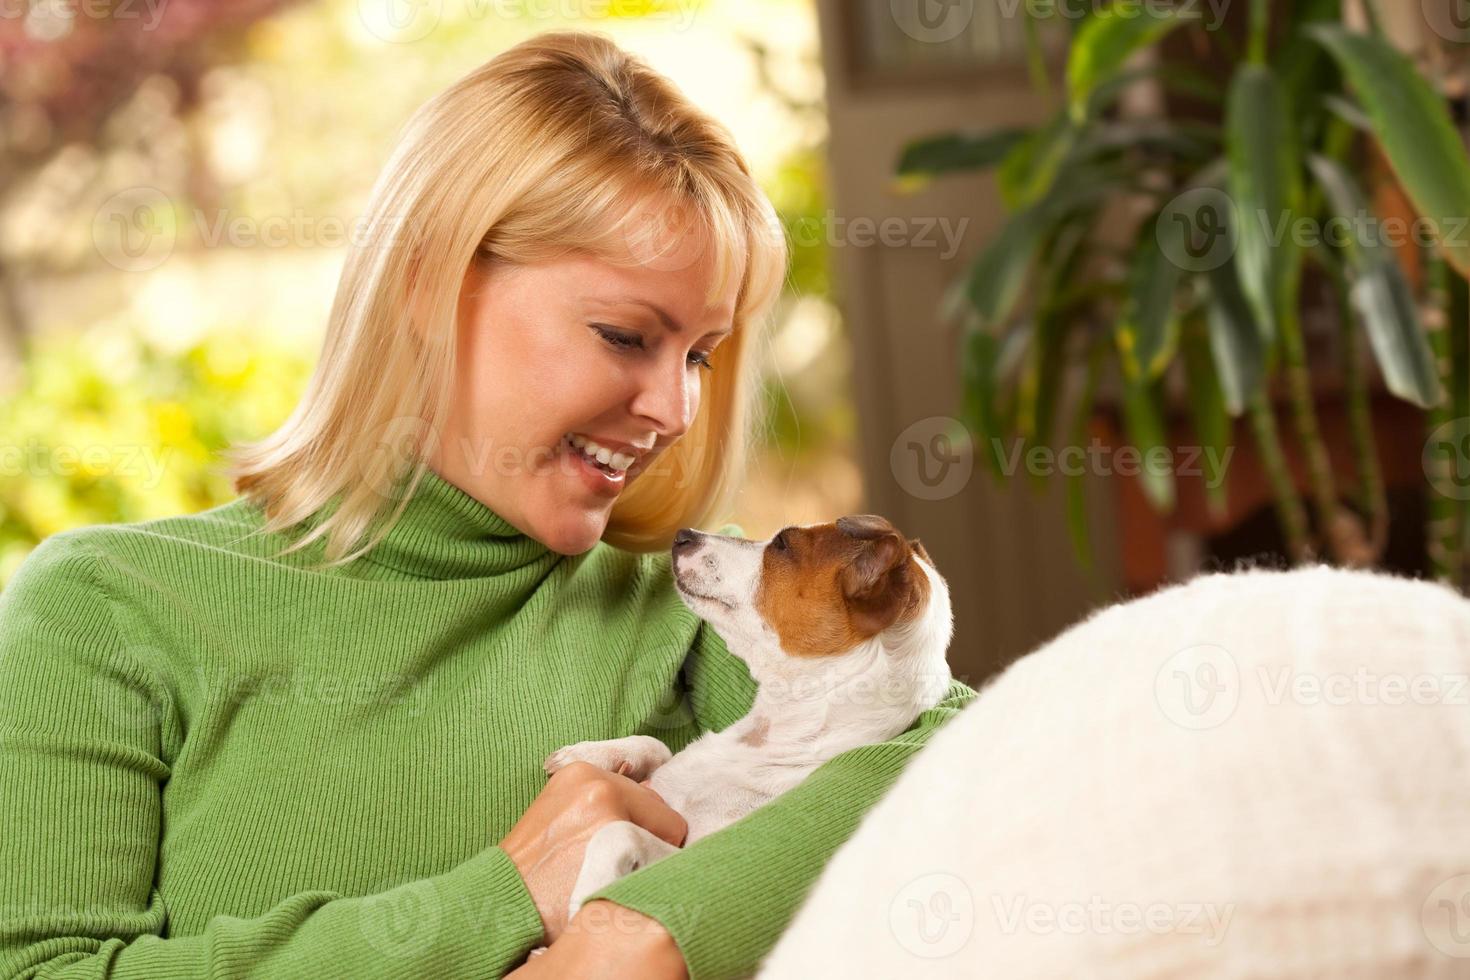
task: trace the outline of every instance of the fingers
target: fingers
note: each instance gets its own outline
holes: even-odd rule
[[[687,822],[652,789],[626,776],[600,769],[580,760],[571,763],[552,776],[553,783],[561,780],[563,786],[577,794],[584,812],[596,823],[623,820],[631,821],[674,846],[681,846],[687,834]]]
[[[667,805],[655,791],[623,776],[608,774],[625,786],[629,820],[675,847],[681,847],[687,834],[687,821],[676,811]]]

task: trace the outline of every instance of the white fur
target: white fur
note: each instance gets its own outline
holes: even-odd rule
[[[763,552],[769,542],[704,534],[695,550],[674,554],[675,582],[685,603],[717,630],[731,651],[745,661],[759,687],[748,715],[720,732],[707,732],[671,758],[660,742],[645,736],[568,746],[547,759],[548,772],[581,760],[615,771],[625,763],[632,778],[651,778],[648,785],[689,823],[685,846],[724,827],[797,785],[824,762],[847,749],[888,739],[907,729],[919,714],[942,699],[951,679],[945,656],[952,630],[952,609],[944,579],[917,554],[912,557],[929,580],[929,603],[909,624],[897,624],[851,650],[827,656],[788,656],[777,635],[755,609]],[[572,894],[572,915],[586,897],[632,870],[665,856],[676,848],[630,823],[602,827],[589,842],[582,870]]]
[[[1319,569],[1209,576],[1102,612],[1012,665],[937,734],[833,858],[760,973],[761,978],[1117,978],[1426,978],[1470,976],[1470,798],[1470,602],[1443,587],[1367,573]]]

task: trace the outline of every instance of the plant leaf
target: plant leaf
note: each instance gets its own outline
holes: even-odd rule
[[[1031,134],[1029,130],[1018,128],[1006,128],[983,133],[954,132],[928,137],[909,143],[902,151],[896,171],[899,176],[938,175],[961,171],[980,170],[996,166],[1023,140]]]
[[[1225,450],[1231,440],[1232,429],[1223,395],[1223,389],[1213,365],[1207,328],[1196,318],[1185,324],[1181,332],[1181,359],[1184,365],[1188,400],[1194,429],[1201,450],[1200,461],[1205,468],[1202,472],[1202,481],[1211,511],[1216,515],[1223,515],[1227,510],[1226,484],[1223,473],[1210,473],[1207,466],[1212,462],[1219,463],[1225,459]]]
[[[1198,13],[1187,5],[1173,8],[1161,8],[1154,4],[1141,5],[1118,2],[1108,9],[1100,11],[1082,26],[1072,42],[1067,69],[1070,116],[1079,122],[1086,118],[1090,96],[1097,87],[1115,77],[1134,53],[1158,41],[1178,27],[1200,19]]]
[[[1168,258],[1159,236],[1174,236],[1178,250],[1168,254],[1180,254],[1183,248],[1183,227],[1178,221],[1161,221],[1162,216],[1157,214],[1144,225],[1134,249],[1134,259],[1131,271],[1129,300],[1115,334],[1125,378],[1130,382],[1154,378],[1161,374],[1171,358],[1176,334],[1175,293],[1182,275],[1182,269]]]
[[[1071,152],[1078,133],[1065,114],[1059,113],[1044,126],[1032,132],[1013,147],[999,166],[997,178],[1002,199],[1011,210],[1029,207],[1041,201],[1055,185],[1057,175]]]
[[[1367,327],[1369,337],[1388,388],[1397,396],[1425,408],[1439,404],[1443,397],[1434,359],[1416,312],[1411,288],[1398,263],[1377,263],[1363,270],[1350,289],[1352,302]]]
[[[1058,223],[1068,221],[1076,210],[1086,208],[1095,199],[1106,196],[1111,189],[1107,183],[1095,180],[1079,180],[1034,206],[1013,215],[972,265],[967,277],[967,296],[986,328],[993,329],[1011,316],[1020,300],[1032,266]]]
[[[1438,404],[1443,396],[1434,358],[1408,282],[1393,250],[1371,233],[1348,237],[1344,249],[1354,277],[1350,297],[1365,325],[1385,382],[1392,393],[1423,408]],[[1353,228],[1365,228],[1364,218],[1374,217],[1358,184],[1342,165],[1322,155],[1314,155],[1307,162],[1336,216]]]
[[[968,277],[968,295],[972,306],[981,319],[983,329],[990,330],[1010,317],[1020,299],[1032,265],[1041,247],[1049,222],[1045,208],[1033,208],[1012,216],[975,262]]]
[[[1156,451],[1166,446],[1166,426],[1154,385],[1124,381],[1123,386],[1123,410],[1126,433],[1130,443],[1140,453],[1142,460],[1139,471],[1139,477],[1145,497],[1158,512],[1166,514],[1173,510],[1176,500],[1173,469],[1156,470],[1149,465],[1149,459],[1160,455]]]
[[[1086,467],[1078,467],[1065,474],[1065,511],[1069,535],[1076,559],[1084,569],[1091,569],[1094,560],[1086,508]],[[1090,423],[1103,350],[1102,345],[1096,345],[1087,360],[1085,379],[1071,420],[1070,445],[1081,448],[1088,444]]]
[[[1207,315],[1210,343],[1225,405],[1230,416],[1241,417],[1264,381],[1265,355],[1260,329],[1240,286],[1233,260],[1208,272],[1209,295]]]
[[[1307,29],[1307,34],[1327,47],[1351,82],[1373,125],[1373,131],[1417,211],[1435,225],[1445,257],[1461,275],[1470,275],[1470,236],[1465,229],[1470,220],[1470,159],[1453,125],[1444,100],[1417,71],[1410,60],[1382,39],[1349,32],[1339,25],[1318,24]]]
[[[1237,262],[1241,286],[1268,341],[1276,335],[1276,321],[1289,288],[1288,271],[1296,261],[1290,253],[1296,248],[1288,232],[1301,198],[1301,180],[1296,138],[1283,89],[1269,68],[1259,65],[1245,65],[1236,70],[1227,99],[1226,137],[1231,191],[1239,217]]]
[[[996,415],[995,370],[999,341],[987,330],[973,326],[963,334],[961,356],[963,421],[974,432],[976,454],[986,462],[994,477],[999,480],[1003,474],[1000,460],[992,448],[992,438],[1000,436],[999,423]]]

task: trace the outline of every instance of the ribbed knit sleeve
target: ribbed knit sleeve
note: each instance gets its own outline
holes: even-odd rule
[[[347,896],[323,889],[292,894],[254,918],[217,915],[197,934],[169,939],[169,911],[156,886],[162,825],[162,794],[170,776],[171,749],[182,741],[179,705],[153,660],[159,651],[117,629],[105,562],[89,549],[83,533],[50,537],[28,557],[0,597],[0,978],[37,977],[140,978],[500,976],[542,939],[542,923],[521,878],[503,850],[489,847],[440,874],[402,883],[373,895]]]
[[[596,895],[659,920],[676,940],[688,966],[691,980],[749,977],[772,948],[832,854],[854,832],[863,815],[875,805],[915,753],[977,693],[955,680],[941,703],[922,713],[909,729],[888,741],[852,749],[828,761],[792,790],[726,828],[607,887]],[[730,653],[716,631],[702,623],[684,669],[691,706],[701,730],[720,730],[744,715],[750,708],[756,686],[742,661]]]

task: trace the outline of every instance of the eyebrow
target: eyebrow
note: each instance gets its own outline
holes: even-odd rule
[[[656,304],[643,299],[628,297],[617,301],[625,304],[642,306],[652,311],[666,329],[672,333],[682,332],[682,324],[664,309]],[[724,336],[733,332],[733,328],[727,328],[720,330],[710,331],[709,334]]]

